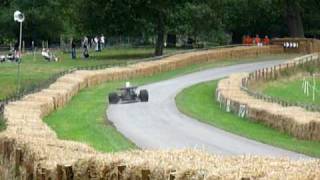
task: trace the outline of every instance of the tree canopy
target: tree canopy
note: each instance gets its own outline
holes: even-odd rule
[[[208,41],[220,44],[228,43],[227,38],[232,37],[233,42],[239,42],[244,34],[253,35],[257,34],[264,35],[268,35],[272,37],[282,37],[286,36],[295,37],[320,37],[320,1],[316,0],[173,0],[63,0],[2,0],[0,3],[0,45],[17,39],[18,33],[18,27],[17,23],[13,22],[13,12],[18,9],[24,13],[26,17],[24,24],[24,38],[25,42],[47,40],[51,42],[58,42],[61,35],[70,35],[76,38],[79,38],[85,35],[93,36],[103,34],[107,36],[120,36],[155,37],[156,41],[155,46],[155,54],[161,56],[166,34],[172,34],[179,36],[201,41]]]

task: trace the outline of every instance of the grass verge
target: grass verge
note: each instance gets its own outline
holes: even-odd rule
[[[212,82],[201,83],[185,89],[176,97],[176,104],[179,110],[185,114],[191,117],[214,126],[225,130],[229,132],[262,142],[263,143],[272,145],[293,151],[302,153],[311,156],[320,157],[320,142],[308,141],[303,140],[299,140],[289,135],[268,127],[260,123],[255,123],[250,121],[246,119],[241,118],[231,113],[228,113],[220,109],[219,103],[215,101],[214,93],[217,86],[217,81],[210,81]]]
[[[136,148],[132,143],[118,132],[110,123],[106,121],[106,109],[108,106],[106,98],[107,94],[115,89],[124,85],[125,81],[114,81],[105,83],[96,87],[85,89],[79,92],[65,107],[54,112],[44,119],[44,120],[50,127],[56,131],[59,138],[62,139],[72,140],[86,143],[98,150],[104,152],[109,152],[125,150]],[[145,77],[135,78],[129,81],[135,85],[141,85],[168,79],[173,77],[205,69],[241,63],[274,59],[288,58],[288,56],[264,56],[257,59],[227,60],[219,61],[212,63],[197,65],[193,65],[173,71],[158,74],[151,77]]]
[[[303,82],[303,78],[304,77],[300,76],[299,77],[291,78],[293,77],[284,78],[274,81],[270,81],[265,83],[261,83],[260,82],[258,86],[255,85],[255,90],[259,91],[269,96],[276,97],[289,102],[297,102],[301,103],[308,104],[320,105],[320,96],[319,92],[320,86],[316,87],[320,84],[320,80],[318,76],[315,80],[316,85],[315,101],[313,101],[312,87],[309,88],[309,95],[304,94],[302,86]],[[313,85],[313,79],[309,77],[305,79],[309,81],[310,85]]]

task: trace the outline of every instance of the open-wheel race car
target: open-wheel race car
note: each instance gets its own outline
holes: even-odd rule
[[[148,102],[149,98],[149,95],[147,90],[146,89],[142,89],[139,91],[139,95],[137,92],[138,87],[136,86],[130,86],[130,83],[127,82],[125,87],[121,88],[119,88],[117,92],[113,92],[109,94],[108,98],[109,100],[109,104],[125,103],[142,102]]]

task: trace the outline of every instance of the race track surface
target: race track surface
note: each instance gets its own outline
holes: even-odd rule
[[[172,79],[139,87],[148,90],[150,99],[148,103],[138,103],[110,105],[107,111],[108,118],[122,134],[132,141],[139,147],[143,149],[161,149],[196,148],[208,151],[216,154],[233,155],[247,154],[256,155],[279,156],[286,156],[292,158],[304,158],[306,156],[278,148],[258,142],[236,135],[229,133],[186,116],[179,111],[175,104],[175,97],[179,92],[185,88],[198,83],[218,79],[233,73],[240,72],[249,72],[259,68],[272,66],[280,63],[284,61],[269,61],[254,63],[237,65],[206,70],[182,76]]]

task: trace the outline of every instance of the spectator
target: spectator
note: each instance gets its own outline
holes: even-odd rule
[[[58,60],[58,59],[53,53],[52,54],[48,48],[47,51],[44,47],[41,53],[41,54],[48,62],[53,61],[57,62]]]
[[[4,55],[0,55],[0,61],[1,63],[5,62],[6,58]]]
[[[71,46],[72,50],[71,48],[71,53],[72,59],[76,59],[76,45],[73,39],[71,41]]]
[[[91,38],[91,48],[95,48],[95,39],[93,38]]]
[[[95,47],[95,51],[98,52],[99,50],[99,43],[98,45],[99,40],[97,36],[94,38]]]
[[[83,47],[84,49],[83,54],[84,58],[89,58],[88,45],[89,47],[89,40],[85,35],[83,42]]]
[[[270,44],[270,40],[268,36],[266,35],[263,41],[264,46],[265,45],[269,45]]]
[[[101,49],[101,38],[98,38],[98,50],[100,53]]]
[[[12,62],[15,62],[13,61],[18,62],[19,61],[18,54],[18,53],[13,46],[10,51],[6,57],[6,58]]]
[[[82,41],[83,47],[87,47],[88,49],[89,45],[89,40],[87,36],[84,36],[83,43]]]
[[[247,37],[247,41],[246,39],[247,43],[247,45],[251,45],[253,42],[253,40],[250,36],[249,34]]]
[[[103,34],[102,35],[100,39],[101,39],[101,48],[102,50],[105,46],[105,38]]]
[[[258,34],[257,34],[254,40],[255,41],[255,45],[260,46],[262,46],[261,41],[261,40]]]

